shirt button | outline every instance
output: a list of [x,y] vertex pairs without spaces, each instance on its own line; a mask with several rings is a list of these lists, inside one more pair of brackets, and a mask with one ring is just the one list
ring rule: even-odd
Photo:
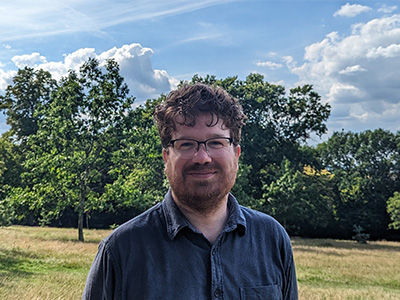
[[220,289],[216,289],[214,292],[214,296],[217,298],[220,298],[222,294],[221,290]]

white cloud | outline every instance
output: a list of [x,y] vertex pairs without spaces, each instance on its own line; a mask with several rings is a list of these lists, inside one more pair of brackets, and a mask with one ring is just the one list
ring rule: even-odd
[[[140,44],[134,43],[129,45],[125,45],[120,48],[115,47],[97,55],[94,48],[83,48],[69,54],[65,55],[64,60],[56,62],[52,61],[49,62],[45,57],[36,52],[31,54],[22,55],[13,57],[12,60],[18,69],[26,66],[49,71],[55,79],[59,79],[63,76],[67,75],[68,70],[73,70],[78,71],[80,66],[90,57],[98,59],[100,63],[104,63],[106,59],[113,58],[119,63],[121,74],[124,78],[130,89],[132,95],[136,97],[139,101],[157,97],[162,93],[168,93],[177,81],[169,77],[166,71],[162,70],[153,69],[151,59],[153,53],[152,49],[142,47]],[[11,79],[16,73],[15,71],[5,72],[0,69],[0,89],[4,91],[7,85],[11,84]]]
[[277,63],[269,61],[265,61],[267,62],[257,62],[256,65],[262,67],[267,67],[271,69],[277,69],[282,67],[282,64]]
[[32,67],[36,67],[39,65],[45,64],[46,63],[46,59],[45,57],[40,55],[41,54],[37,52],[33,52],[35,53],[30,54],[15,56],[11,59],[18,68],[24,68],[25,66]]
[[285,56],[281,58],[285,61],[285,62],[288,68],[291,69],[295,68],[297,66],[296,62],[292,56]]
[[348,3],[347,4],[343,6],[337,11],[334,14],[335,17],[339,16],[346,17],[353,17],[358,15],[362,13],[370,11],[371,9],[370,7],[357,4],[354,4],[352,5]]
[[9,71],[7,72],[1,69],[0,70],[0,91],[5,91],[5,90],[10,83],[11,85],[12,79],[15,76],[17,72],[15,71]]
[[400,44],[393,44],[386,47],[378,46],[380,47],[370,49],[366,55],[366,57],[371,58],[377,58],[381,57],[386,58],[391,58],[400,57]]
[[[351,128],[365,128],[366,124],[374,128],[381,127],[394,130],[398,130],[400,126],[399,118],[400,114],[400,87],[398,78],[400,78],[400,15],[393,15],[354,25],[352,33],[347,36],[341,36],[336,32],[332,32],[319,42],[310,45],[305,48],[304,63],[298,67],[290,58],[287,65],[293,73],[298,75],[300,80],[297,84],[312,83],[314,87],[332,107],[332,114],[329,122],[335,126],[335,130],[346,128],[351,124]],[[396,118],[390,117],[396,115]]]
[[165,70],[154,70],[152,66],[151,59],[153,53],[152,49],[143,47],[139,44],[132,44],[128,45],[125,45],[120,48],[115,47],[99,55],[98,58],[102,61],[108,58],[114,58],[119,63],[121,72],[129,86],[133,95],[140,99],[154,98],[158,97],[161,93],[166,93],[171,89],[173,80],[171,82],[168,75]]
[[359,65],[355,65],[353,66],[349,66],[344,69],[340,71],[339,70],[339,74],[346,74],[348,75],[360,72],[363,72],[368,71],[364,68],[363,68]]
[[398,9],[398,7],[396,6],[391,6],[383,5],[382,7],[378,9],[378,12],[387,13],[385,14],[391,13]]

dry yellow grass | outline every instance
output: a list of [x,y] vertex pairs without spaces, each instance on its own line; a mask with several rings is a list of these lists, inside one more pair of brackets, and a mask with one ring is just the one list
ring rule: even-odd
[[[85,243],[77,242],[77,230],[56,228],[11,226],[7,228],[0,228],[0,300],[65,300],[80,299],[84,286],[87,274],[97,250],[98,243],[112,231],[108,230],[85,230]],[[330,299],[334,300],[349,299],[353,300],[384,299],[400,299],[400,243],[392,242],[371,242],[365,245],[359,244],[352,241],[345,241],[293,238],[293,246],[298,277],[300,299],[313,300]]]
[[366,244],[361,244],[351,241],[292,239],[298,278],[300,299],[333,299],[400,299],[400,243],[394,242],[370,242]]

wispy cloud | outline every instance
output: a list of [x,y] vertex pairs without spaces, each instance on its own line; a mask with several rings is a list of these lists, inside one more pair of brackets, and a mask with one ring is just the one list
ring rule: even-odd
[[378,12],[385,13],[391,13],[398,9],[398,6],[391,6],[383,5],[382,7],[378,9]]
[[132,2],[121,1],[91,0],[84,1],[70,0],[61,1],[45,0],[39,2],[32,5],[32,0],[2,0],[0,4],[0,41],[4,42],[8,41],[45,36],[73,33],[82,31],[91,32],[98,34],[104,34],[103,30],[109,27],[126,23],[166,17],[189,12],[213,6],[236,1],[238,0],[210,0],[206,1],[188,0],[174,0],[170,1],[152,0],[143,0]]

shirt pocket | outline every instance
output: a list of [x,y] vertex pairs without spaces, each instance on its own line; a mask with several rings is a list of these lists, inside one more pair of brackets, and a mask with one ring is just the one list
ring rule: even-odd
[[240,292],[241,300],[281,300],[282,298],[282,294],[279,286],[277,285],[267,285],[269,286],[264,286],[250,287],[240,288]]

